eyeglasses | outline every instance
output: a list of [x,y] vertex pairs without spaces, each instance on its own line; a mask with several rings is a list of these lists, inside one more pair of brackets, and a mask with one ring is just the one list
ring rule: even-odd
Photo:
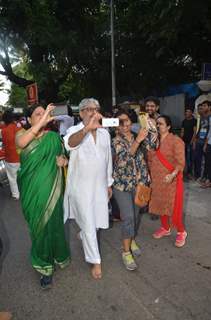
[[98,107],[94,108],[88,107],[81,110],[82,111],[86,111],[91,113],[92,112],[99,112],[100,108],[96,108]]

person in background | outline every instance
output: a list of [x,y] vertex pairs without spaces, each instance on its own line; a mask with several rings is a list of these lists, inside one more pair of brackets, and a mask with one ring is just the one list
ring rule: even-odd
[[195,179],[199,182],[201,182],[207,179],[203,179],[202,166],[202,162],[204,154],[204,147],[206,139],[208,134],[209,128],[209,120],[210,112],[209,101],[204,101],[201,106],[201,110],[202,116],[201,114],[199,129],[196,135],[196,136],[195,140],[193,144],[194,152],[194,173]]
[[159,99],[156,97],[150,96],[146,98],[144,102],[145,108],[145,112],[148,113],[149,117],[154,120],[155,124],[156,122],[156,121],[159,115],[158,110],[159,112],[159,107],[160,103]]
[[[158,98],[153,96],[148,96],[144,101],[144,107],[145,111],[148,115],[151,120],[156,126],[156,121],[159,115],[158,110],[159,112],[159,108],[160,102]],[[154,213],[150,213],[150,219],[153,220],[158,220],[159,218],[158,216],[153,214]]]
[[112,174],[112,160],[110,142],[110,136],[107,130],[102,127],[99,122],[102,118],[99,102],[93,98],[85,98],[80,102],[79,107],[80,115],[82,122],[68,129],[67,134],[64,138],[66,150],[70,152],[67,180],[64,202],[65,214],[65,223],[67,219],[75,219],[81,230],[78,235],[82,242],[86,261],[91,264],[91,274],[94,279],[101,279],[102,275],[101,257],[100,255],[97,235],[98,229],[107,229],[109,226],[109,219],[108,202],[112,195],[112,185],[113,181]]
[[118,105],[116,105],[112,107],[112,111],[113,117],[116,117],[116,115],[119,110],[119,109]]
[[138,134],[138,133],[140,130],[140,125],[138,121],[138,117],[135,111],[132,109],[133,110],[129,110],[128,114],[132,122],[131,131],[132,132],[136,134]]
[[19,192],[17,182],[17,172],[20,166],[20,161],[19,156],[16,150],[15,138],[16,134],[21,128],[16,126],[17,125],[14,120],[14,114],[12,110],[7,110],[9,111],[5,111],[2,118],[6,126],[6,127],[1,130],[1,132],[3,147],[5,151],[5,166],[9,182],[11,192],[13,200],[18,200],[19,198]]
[[14,113],[14,119],[16,124],[18,128],[22,128],[23,126],[23,121],[22,123],[23,115],[20,113]]
[[186,165],[186,169],[187,177],[191,179],[192,178],[193,170],[193,150],[192,146],[195,140],[196,130],[197,121],[193,116],[193,112],[191,108],[187,107],[185,111],[185,118],[182,122],[181,131],[181,137],[183,140],[185,144],[185,149]]
[[57,133],[45,130],[46,125],[53,120],[51,114],[55,107],[51,104],[47,106],[46,110],[40,104],[34,104],[26,110],[27,114],[28,130],[23,129],[16,134],[16,142],[17,146],[20,150],[20,161],[21,165],[18,174],[18,183],[20,191],[20,197],[23,213],[29,227],[32,244],[31,251],[31,262],[33,267],[40,275],[40,284],[42,289],[51,287],[53,274],[56,264],[62,269],[68,265],[70,258],[69,249],[65,237],[63,217],[64,174],[62,169],[67,165],[67,160],[64,156],[64,149],[61,139]]
[[205,141],[205,144],[203,150],[205,154],[205,171],[207,175],[207,179],[206,180],[201,186],[203,188],[210,188],[211,186],[211,116],[209,116],[209,129],[207,137]]
[[68,115],[60,115],[54,116],[55,121],[58,121],[59,125],[59,132],[61,137],[63,137],[65,136],[68,129],[74,125],[74,118],[72,113],[72,109],[71,108]]
[[170,236],[172,227],[176,227],[177,233],[175,244],[176,247],[181,247],[185,245],[187,234],[183,222],[183,193],[184,195],[183,186],[183,172],[185,164],[185,153],[184,142],[177,136],[171,133],[172,124],[171,123],[171,119],[167,115],[163,115],[157,118],[157,124],[160,140],[158,148],[154,151],[150,151],[148,159],[150,172],[152,181],[151,186],[152,190],[151,197],[149,204],[149,211],[160,216],[161,226],[158,230],[154,232],[153,236],[156,240],[167,236]]
[[194,114],[193,114],[197,121],[196,131],[196,135],[198,133],[200,124],[200,119],[203,114],[203,110],[201,102],[200,104],[198,104],[196,109],[197,111],[196,113],[194,109]]

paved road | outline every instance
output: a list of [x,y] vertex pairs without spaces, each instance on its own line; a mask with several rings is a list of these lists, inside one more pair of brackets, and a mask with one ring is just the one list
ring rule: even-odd
[[28,255],[30,248],[30,242],[27,227],[23,219],[19,204],[9,198],[7,189],[0,189],[0,232],[4,239],[4,258],[0,282],[0,310],[10,310],[13,314],[13,319],[20,320],[42,320],[46,319],[59,320],[139,320],[182,320],[211,320],[211,194],[211,190],[201,190],[196,183],[186,184],[186,199],[185,203],[186,223],[189,234],[186,247],[179,249],[174,247],[174,236],[159,240],[152,239],[151,234],[158,225],[158,221],[151,221],[146,213],[143,217],[138,240],[142,248],[142,255],[137,261],[140,267],[134,272],[125,271],[120,256],[120,228],[117,222],[111,230],[102,232],[101,237],[104,276],[102,280],[96,281],[91,278],[89,266],[84,262],[80,241],[76,239],[77,227],[72,223],[70,233],[70,242],[72,253],[72,261],[69,267],[64,270],[59,270],[55,273],[53,289],[44,292],[39,288],[38,276],[30,267]]

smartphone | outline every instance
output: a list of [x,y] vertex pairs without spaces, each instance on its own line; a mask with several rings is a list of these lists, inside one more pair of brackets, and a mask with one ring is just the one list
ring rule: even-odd
[[118,127],[119,125],[119,118],[102,118],[102,127]]
[[141,128],[146,129],[150,128],[149,127],[148,120],[148,114],[145,112],[140,112],[139,115],[139,123],[141,127]]
[[57,112],[56,107],[55,109],[51,111],[51,116],[57,116],[58,115]]

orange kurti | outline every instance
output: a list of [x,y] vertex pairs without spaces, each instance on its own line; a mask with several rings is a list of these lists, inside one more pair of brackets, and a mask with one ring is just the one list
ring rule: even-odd
[[11,123],[6,126],[6,127],[2,129],[2,140],[5,152],[5,161],[9,163],[16,163],[20,162],[19,155],[17,154],[15,141],[16,133],[22,128],[18,127],[17,127],[16,123]]
[[[174,179],[172,183],[168,184],[164,181],[165,176],[170,173],[169,172],[158,159],[154,151],[149,151],[148,160],[149,158],[149,167],[152,181],[151,185],[152,189],[151,198],[149,205],[149,212],[154,214],[172,216],[173,212],[176,192],[176,179]],[[185,162],[184,142],[177,136],[169,133],[162,142],[160,146],[160,150],[163,155],[169,163],[171,163],[174,168],[182,172],[184,170]]]

